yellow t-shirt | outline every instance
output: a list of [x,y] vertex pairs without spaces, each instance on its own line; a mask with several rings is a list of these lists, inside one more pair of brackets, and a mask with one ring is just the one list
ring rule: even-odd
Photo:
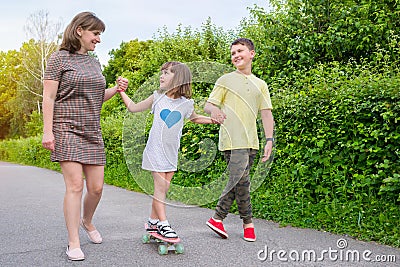
[[207,101],[219,107],[226,114],[226,118],[224,122],[220,127],[219,134],[219,150],[223,151],[227,150],[251,148],[255,149],[259,149],[259,142],[257,132],[257,127],[256,122],[259,111],[263,109],[272,109],[272,105],[268,88],[266,82],[258,78],[254,74],[245,75],[236,71],[224,75],[218,79]]

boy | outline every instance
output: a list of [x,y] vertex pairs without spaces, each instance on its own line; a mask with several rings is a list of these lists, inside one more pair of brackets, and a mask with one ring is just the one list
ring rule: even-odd
[[245,38],[239,38],[232,43],[230,47],[232,64],[236,67],[235,71],[224,75],[218,79],[208,99],[204,109],[206,113],[211,114],[211,118],[221,123],[219,134],[219,150],[223,152],[228,165],[229,177],[228,183],[221,195],[217,204],[214,216],[210,218],[206,224],[214,231],[224,239],[229,237],[222,222],[227,215],[234,200],[236,200],[240,216],[243,221],[244,239],[251,242],[255,241],[256,237],[252,220],[252,208],[250,198],[250,183],[249,172],[259,148],[256,119],[260,111],[266,140],[262,161],[267,161],[270,157],[274,141],[273,136],[274,121],[272,114],[272,106],[267,83],[253,75],[251,71],[255,51],[253,42]]

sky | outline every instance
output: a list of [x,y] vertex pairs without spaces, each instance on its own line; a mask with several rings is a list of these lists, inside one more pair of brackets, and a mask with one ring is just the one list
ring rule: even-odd
[[159,29],[166,27],[171,34],[180,26],[199,30],[209,17],[216,27],[221,27],[225,30],[236,29],[242,19],[249,16],[248,7],[260,6],[269,11],[268,0],[167,0],[91,0],[66,0],[62,1],[46,0],[12,0],[2,2],[0,12],[0,50],[4,52],[11,50],[19,50],[24,42],[32,38],[24,28],[28,22],[30,16],[41,11],[47,11],[50,22],[61,22],[61,33],[76,14],[83,11],[92,11],[106,24],[106,30],[101,36],[101,43],[97,45],[95,51],[102,65],[106,65],[109,59],[109,51],[119,48],[121,43],[136,39],[143,41],[153,39]]

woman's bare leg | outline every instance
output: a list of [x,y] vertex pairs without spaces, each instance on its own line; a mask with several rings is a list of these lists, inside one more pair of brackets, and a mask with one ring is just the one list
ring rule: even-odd
[[70,249],[80,248],[79,232],[79,228],[81,209],[81,205],[83,188],[82,165],[76,162],[60,162],[66,188],[63,207],[65,220],[68,233],[68,244]]
[[85,226],[89,231],[97,230],[92,223],[92,219],[101,198],[103,190],[104,180],[104,166],[96,165],[83,165],[83,171],[86,178],[86,182],[87,192],[84,198],[83,209],[83,214],[82,218]]

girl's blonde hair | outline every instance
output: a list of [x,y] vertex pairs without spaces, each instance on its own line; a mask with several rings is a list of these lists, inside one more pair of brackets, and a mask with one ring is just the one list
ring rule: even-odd
[[183,96],[189,100],[192,96],[192,89],[191,85],[192,81],[192,75],[190,69],[183,63],[175,61],[171,61],[163,64],[161,68],[161,71],[168,69],[173,73],[174,73],[174,75],[172,79],[170,88],[167,89],[169,90],[176,89],[174,93],[174,97],[178,98],[182,96]]
[[94,13],[90,12],[81,12],[74,17],[70,23],[66,28],[63,34],[63,39],[59,50],[66,50],[71,53],[75,53],[76,51],[80,50],[81,46],[81,41],[80,43],[79,37],[76,30],[80,27],[84,30],[92,31],[97,30],[103,32],[105,31],[105,26],[104,22],[97,17]]

